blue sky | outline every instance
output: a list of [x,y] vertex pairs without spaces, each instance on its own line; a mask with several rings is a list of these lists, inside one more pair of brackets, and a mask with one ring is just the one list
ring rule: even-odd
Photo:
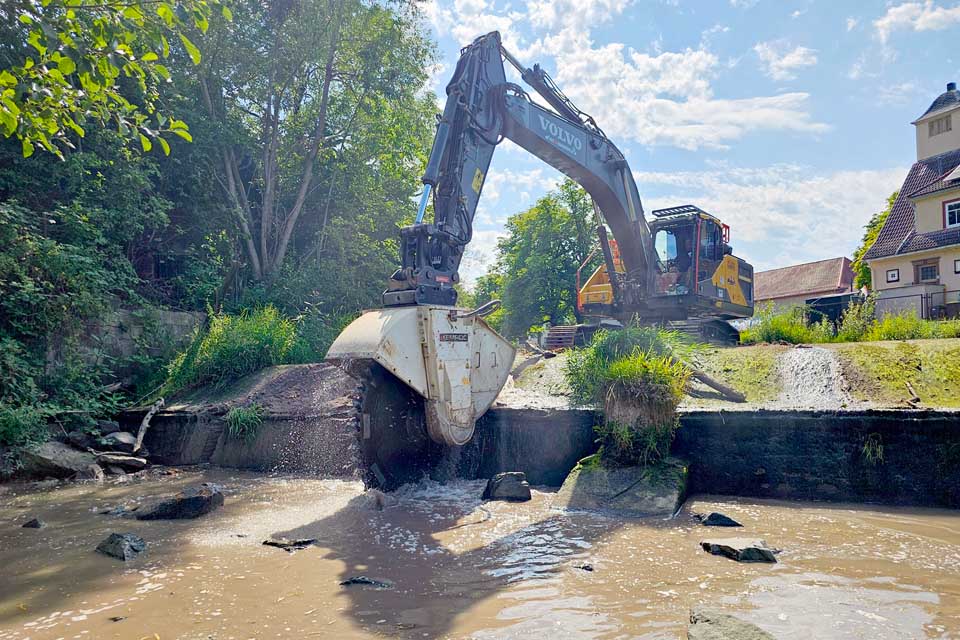
[[[960,62],[952,51],[960,34],[960,3],[931,0],[916,2],[871,2],[755,0],[632,0],[429,0],[421,4],[423,16],[438,41],[441,58],[432,75],[432,87],[441,97],[462,46],[484,32],[500,30],[506,46],[528,67],[539,61],[576,104],[591,114],[626,155],[635,174],[646,210],[684,203],[697,204],[731,225],[734,251],[761,269],[850,254],[860,240],[863,225],[900,184],[915,156],[913,121],[951,81],[960,79]],[[475,223],[475,236],[461,269],[468,282],[487,271],[507,217],[526,208],[561,179],[560,173],[506,141],[495,154]]]

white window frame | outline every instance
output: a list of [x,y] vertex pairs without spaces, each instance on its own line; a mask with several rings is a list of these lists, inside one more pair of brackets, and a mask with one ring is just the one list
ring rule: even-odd
[[[944,202],[944,218],[945,228],[951,228],[960,226],[960,200],[949,202]],[[951,223],[950,219],[952,213],[954,217],[954,221]]]
[[960,259],[955,259],[954,262],[954,273],[956,274],[960,274]]
[[897,269],[886,269],[886,282],[889,283],[899,282],[900,278],[900,271],[897,267]]

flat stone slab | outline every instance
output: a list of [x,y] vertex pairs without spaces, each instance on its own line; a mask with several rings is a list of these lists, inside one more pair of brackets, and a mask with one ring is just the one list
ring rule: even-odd
[[769,547],[763,540],[747,538],[724,538],[704,540],[700,542],[701,547],[706,551],[714,555],[721,555],[740,562],[753,562],[776,563],[775,550]]
[[774,636],[753,625],[728,614],[704,608],[696,608],[690,612],[690,624],[687,631],[687,640],[774,640]]
[[95,456],[87,452],[79,451],[68,445],[57,441],[49,441],[33,449],[24,450],[21,454],[21,459],[23,466],[21,472],[23,476],[43,478],[47,476],[57,478],[68,478],[79,472],[83,471],[90,465],[96,462]]
[[198,486],[189,487],[170,498],[158,502],[143,509],[137,511],[136,518],[140,520],[183,519],[192,519],[213,511],[224,504],[224,496],[219,486],[209,483],[204,483]]
[[712,512],[706,515],[702,514],[694,514],[693,517],[704,526],[723,527],[742,527],[743,525],[731,518],[723,514],[716,512]]
[[638,517],[660,515],[672,515],[682,505],[686,491],[687,467],[682,461],[672,458],[667,458],[659,463],[645,467],[627,467],[609,468],[597,463],[580,466],[571,471],[557,495],[557,504],[566,508],[607,512],[629,517]]

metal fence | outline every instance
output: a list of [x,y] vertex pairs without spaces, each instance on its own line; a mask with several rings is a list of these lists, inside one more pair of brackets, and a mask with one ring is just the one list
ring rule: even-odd
[[878,298],[876,305],[877,315],[914,311],[923,319],[943,319],[960,317],[960,289],[950,291],[940,291],[894,296],[883,294]]

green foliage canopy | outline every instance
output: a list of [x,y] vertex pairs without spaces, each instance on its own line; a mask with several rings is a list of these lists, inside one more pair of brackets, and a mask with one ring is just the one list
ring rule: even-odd
[[863,259],[867,251],[872,247],[885,223],[900,192],[895,190],[888,198],[886,207],[881,211],[873,215],[865,227],[865,232],[860,245],[854,252],[853,259],[851,266],[855,276],[854,287],[858,289],[863,287],[872,288],[872,278],[869,266]]

